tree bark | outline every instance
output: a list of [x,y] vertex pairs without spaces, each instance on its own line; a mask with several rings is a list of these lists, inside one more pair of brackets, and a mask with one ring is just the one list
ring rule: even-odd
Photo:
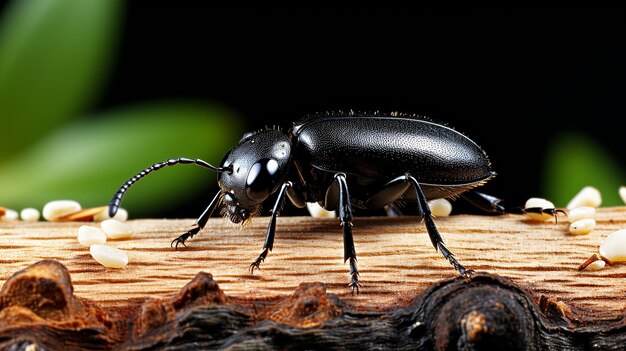
[[465,266],[479,272],[470,278],[461,278],[432,247],[419,218],[355,218],[353,231],[363,286],[359,295],[353,295],[348,287],[348,268],[342,261],[341,229],[337,219],[279,218],[275,248],[253,276],[247,267],[261,252],[267,218],[261,218],[242,230],[217,219],[210,221],[206,229],[187,243],[190,247],[172,251],[169,242],[188,229],[193,220],[136,220],[127,222],[135,229],[133,238],[109,243],[128,252],[130,264],[121,270],[102,267],[91,258],[87,249],[76,242],[77,227],[99,223],[0,223],[0,283],[0,344],[3,349],[69,349],[184,349],[191,346],[212,349],[365,349],[483,350],[492,349],[535,350],[551,349],[596,350],[623,349],[625,334],[623,280],[626,267],[617,264],[595,272],[578,271],[578,266],[595,252],[603,238],[626,225],[626,207],[598,209],[596,230],[585,236],[570,236],[565,218],[556,223],[533,223],[520,216],[481,216],[459,215],[435,220],[448,247]]

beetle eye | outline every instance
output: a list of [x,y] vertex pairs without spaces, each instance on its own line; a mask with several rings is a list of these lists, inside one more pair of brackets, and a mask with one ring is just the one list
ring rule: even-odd
[[273,159],[262,159],[256,163],[251,167],[246,180],[246,192],[249,199],[256,201],[263,201],[268,197],[273,189],[276,182],[276,175],[278,172],[279,167],[277,161]]

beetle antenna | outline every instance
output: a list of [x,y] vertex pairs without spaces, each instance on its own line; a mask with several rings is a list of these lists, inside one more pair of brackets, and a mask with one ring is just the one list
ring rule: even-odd
[[169,159],[163,162],[156,163],[138,173],[123,184],[114,195],[109,205],[108,213],[111,218],[116,214],[121,204],[122,199],[127,190],[135,183],[150,173],[166,166],[173,166],[179,164],[195,164],[201,167],[216,171],[217,173],[223,172],[232,173],[232,166],[226,167],[216,167],[201,159],[179,158],[174,159]]

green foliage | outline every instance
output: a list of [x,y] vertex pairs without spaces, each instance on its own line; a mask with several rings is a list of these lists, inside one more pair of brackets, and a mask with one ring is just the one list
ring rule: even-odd
[[585,186],[595,186],[602,195],[602,207],[615,206],[623,206],[624,204],[618,194],[618,187],[624,184],[624,171],[616,160],[604,150],[598,142],[583,134],[579,133],[567,132],[554,139],[546,154],[544,169],[546,174],[542,177],[543,185],[543,192],[556,206],[563,207]]
[[[71,199],[79,201],[83,206],[105,206],[119,186],[137,172],[153,164],[175,156],[180,157],[201,158],[217,164],[239,134],[233,126],[224,126],[227,111],[199,104],[179,102],[175,103],[153,104],[120,109],[104,113],[98,117],[77,121],[50,134],[23,153],[20,158],[4,164],[0,176],[0,192],[3,202],[17,208],[32,206],[41,207],[51,199]],[[191,166],[179,166],[174,168],[161,170],[162,174],[157,177],[148,177],[133,189],[133,193],[123,203],[124,207],[132,209],[133,216],[150,213],[149,208],[143,209],[148,203],[150,207],[177,204],[185,199],[185,194],[193,193],[193,188],[206,188],[206,184],[216,184],[216,173]],[[167,194],[180,194],[168,198]]]
[[[41,207],[50,200],[63,199],[77,200],[85,207],[106,205],[119,186],[132,175],[154,163],[174,157],[202,158],[212,163],[219,163],[227,150],[241,134],[241,122],[229,110],[209,104],[187,101],[148,102],[134,106],[119,107],[111,111],[85,114],[102,88],[109,66],[113,62],[123,5],[119,0],[92,0],[84,1],[62,0],[18,0],[9,5],[0,24],[0,111],[2,136],[0,140],[0,205],[19,210],[25,207]],[[143,180],[123,204],[135,216],[150,216],[150,209],[179,204],[195,189],[206,189],[215,184],[216,174],[193,166],[181,167],[159,171],[168,174]]]
[[74,118],[87,107],[101,87],[115,46],[121,7],[119,0],[96,0],[82,1],[60,0],[49,1],[29,0],[13,1],[5,12],[0,27],[0,113],[4,130],[10,132],[7,137],[0,138],[0,148],[5,156],[14,155],[28,147],[34,141],[70,118]]

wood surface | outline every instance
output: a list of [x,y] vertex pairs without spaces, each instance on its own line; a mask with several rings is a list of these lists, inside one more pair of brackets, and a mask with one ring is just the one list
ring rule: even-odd
[[[353,296],[348,288],[348,265],[343,263],[342,232],[338,219],[326,219],[303,217],[282,217],[278,219],[275,245],[260,270],[250,275],[249,264],[261,253],[268,219],[261,217],[242,228],[219,218],[211,219],[204,231],[187,242],[188,248],[170,249],[170,241],[190,228],[194,219],[144,219],[127,221],[135,232],[131,239],[110,241],[110,245],[123,249],[128,253],[130,264],[124,269],[105,268],[93,260],[88,249],[77,242],[76,237],[80,225],[100,225],[96,222],[83,223],[75,222],[50,223],[0,222],[0,287],[15,272],[44,259],[56,259],[69,269],[75,296],[113,307],[135,299],[168,297],[177,292],[201,271],[211,273],[226,296],[260,300],[288,296],[303,282],[323,282],[328,293],[336,294],[352,306],[366,310],[384,310],[410,301],[433,284],[458,275],[433,247],[419,217],[355,217],[353,229],[362,289],[359,295]],[[435,219],[447,246],[466,267],[510,278],[519,286],[529,289],[538,301],[540,297],[557,299],[587,315],[608,318],[622,316],[624,309],[626,266],[617,264],[595,272],[578,272],[578,266],[598,250],[599,244],[608,234],[626,227],[626,207],[598,208],[596,229],[588,235],[574,236],[567,233],[569,224],[563,216],[558,223],[537,223],[516,215],[494,216],[458,215]]]

